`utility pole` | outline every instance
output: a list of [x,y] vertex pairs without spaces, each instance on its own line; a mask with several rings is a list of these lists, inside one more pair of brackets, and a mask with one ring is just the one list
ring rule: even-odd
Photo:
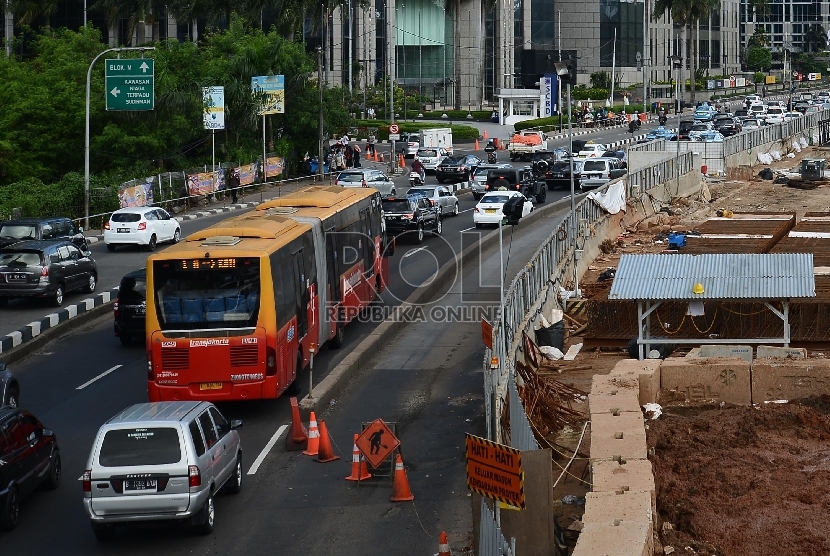
[[644,0],[643,3],[644,8],[643,25],[643,31],[644,37],[642,57],[643,83],[643,110],[647,115],[650,109],[650,105],[648,97],[648,83],[649,71],[650,45],[648,37],[648,0]]
[[322,177],[324,174],[324,165],[323,132],[324,126],[323,103],[323,64],[324,57],[322,47],[318,47],[318,74],[319,96],[318,132],[318,174]]

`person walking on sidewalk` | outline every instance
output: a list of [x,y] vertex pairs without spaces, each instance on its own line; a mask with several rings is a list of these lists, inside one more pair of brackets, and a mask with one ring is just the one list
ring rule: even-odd
[[228,180],[228,187],[231,193],[232,203],[236,204],[238,201],[238,190],[240,183],[239,168],[232,168]]
[[374,158],[375,154],[375,145],[376,139],[374,133],[375,132],[370,132],[368,137],[367,148],[367,152],[371,154]]

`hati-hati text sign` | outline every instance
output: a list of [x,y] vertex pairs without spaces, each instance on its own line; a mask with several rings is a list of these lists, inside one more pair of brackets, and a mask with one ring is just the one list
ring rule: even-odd
[[514,507],[525,509],[525,500],[523,488],[523,474],[521,464],[521,451],[466,433],[467,483],[470,490]]

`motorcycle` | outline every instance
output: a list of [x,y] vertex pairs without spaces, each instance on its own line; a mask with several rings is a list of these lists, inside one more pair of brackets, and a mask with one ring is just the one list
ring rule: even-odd
[[490,164],[496,164],[497,162],[497,153],[494,151],[491,151],[487,152],[487,162]]
[[411,171],[409,177],[409,187],[424,185],[425,175],[421,174],[417,172]]
[[661,126],[665,126],[667,122],[667,117],[665,114],[661,114],[659,118],[659,125]]

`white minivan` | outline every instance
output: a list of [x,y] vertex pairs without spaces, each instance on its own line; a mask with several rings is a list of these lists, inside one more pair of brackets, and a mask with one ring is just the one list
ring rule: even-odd
[[211,402],[158,402],[137,404],[124,409],[104,424],[97,433],[82,477],[84,506],[96,536],[100,541],[114,536],[116,526],[149,521],[189,521],[201,535],[213,532],[215,517],[214,498],[223,487],[229,492],[236,493],[241,489],[242,473],[242,447],[237,429],[241,428],[242,421],[227,421]]

